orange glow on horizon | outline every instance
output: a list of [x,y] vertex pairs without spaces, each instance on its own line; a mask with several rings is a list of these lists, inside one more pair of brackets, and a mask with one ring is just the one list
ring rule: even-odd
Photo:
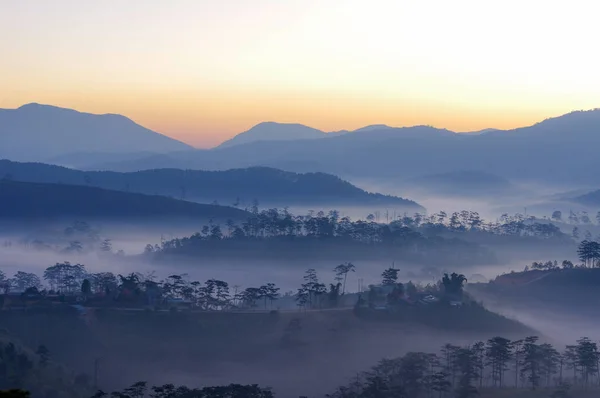
[[213,147],[261,122],[270,121],[285,123],[299,123],[325,131],[353,130],[372,124],[384,124],[395,127],[427,125],[459,132],[477,131],[487,128],[510,129],[531,125],[549,117],[558,116],[576,109],[556,109],[551,112],[533,109],[518,110],[512,109],[470,109],[453,104],[391,102],[387,101],[380,103],[371,99],[311,97],[297,98],[266,97],[258,101],[254,98],[234,97],[189,98],[172,96],[156,95],[164,101],[157,102],[153,97],[117,94],[104,96],[90,97],[82,92],[82,96],[49,96],[41,95],[8,100],[0,96],[0,108],[16,108],[27,103],[34,102],[62,107],[95,114],[115,113],[124,115],[145,127],[200,148]]
[[200,147],[211,147],[263,121],[296,122],[326,131],[351,130],[371,124],[385,124],[398,127],[425,124],[457,131],[472,131],[487,128],[513,129],[576,110],[600,107],[600,62],[593,39],[597,36],[597,12],[600,7],[585,0],[563,2],[448,0],[326,0],[236,0],[90,0],[85,2],[70,0],[21,0],[0,2],[0,88],[0,108],[12,108],[34,102],[76,109],[88,113],[120,113],[151,129]]

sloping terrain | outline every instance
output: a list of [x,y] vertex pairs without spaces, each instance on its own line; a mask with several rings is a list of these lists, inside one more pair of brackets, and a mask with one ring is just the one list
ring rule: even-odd
[[218,172],[170,169],[149,170],[129,173],[107,172],[86,172],[55,166],[36,163],[22,163],[0,160],[0,177],[9,180],[42,183],[59,183],[90,186],[114,190],[161,195],[207,203],[217,202],[229,205],[238,202],[239,206],[250,207],[255,199],[261,203],[281,206],[302,205],[361,206],[372,205],[404,207],[409,210],[418,211],[423,210],[417,203],[398,197],[369,193],[335,176],[321,173],[298,174],[269,168],[257,168],[230,170]]
[[193,148],[181,142],[155,132],[139,125],[124,116],[111,114],[99,115],[79,112],[74,110],[39,104],[28,104],[16,109],[0,109],[0,156],[16,160],[48,160],[58,156],[79,152],[135,153],[140,152],[164,153],[191,149]]
[[[257,141],[213,150],[192,152],[185,156],[167,156],[161,159],[161,167],[169,166],[196,169],[211,169],[215,170],[256,166],[268,166],[296,172],[318,171],[330,173],[346,178],[373,178],[400,179],[468,170],[476,170],[514,181],[531,181],[556,184],[575,184],[600,182],[600,178],[596,172],[597,160],[596,148],[600,145],[600,109],[582,112],[576,112],[543,121],[534,125],[507,131],[495,130],[480,134],[459,134],[451,131],[425,126],[398,128],[380,127],[314,140],[276,141]],[[139,159],[133,162],[115,162],[107,166],[115,170],[127,171],[138,170],[141,163],[147,168],[152,162]],[[578,161],[574,162],[565,157],[565,152],[571,148],[578,148]]]
[[7,220],[14,219],[34,219],[40,222],[47,219],[60,218],[101,218],[125,220],[130,219],[199,218],[242,219],[246,217],[247,213],[241,210],[229,207],[193,203],[160,196],[155,196],[107,190],[93,187],[58,184],[47,184],[10,181],[0,181],[0,218]]

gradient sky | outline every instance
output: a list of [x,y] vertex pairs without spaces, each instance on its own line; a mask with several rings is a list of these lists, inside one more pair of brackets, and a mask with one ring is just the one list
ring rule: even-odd
[[0,0],[0,108],[14,108],[29,102],[47,103],[94,113],[121,113],[150,128],[198,146],[211,146],[262,121],[298,122],[325,130],[354,129],[368,124],[383,123],[395,126],[426,124],[462,131],[517,127],[574,110],[600,107],[600,59],[598,18],[600,7],[590,0],[547,1],[525,0],[107,0]]

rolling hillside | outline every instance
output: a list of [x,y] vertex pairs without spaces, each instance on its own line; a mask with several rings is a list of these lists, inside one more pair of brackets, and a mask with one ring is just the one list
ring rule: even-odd
[[570,198],[570,200],[576,203],[594,208],[600,208],[600,190],[597,190],[581,195],[573,197],[575,198]]
[[150,219],[180,218],[197,219],[246,219],[247,212],[229,207],[199,204],[173,199],[161,196],[154,196],[107,190],[93,187],[72,185],[32,183],[2,180],[0,184],[0,219],[8,220],[23,219],[34,219],[39,221],[47,219],[84,217],[89,218],[104,218],[108,219],[117,218],[121,220],[139,218]]
[[269,168],[254,168],[223,171],[197,171],[173,169],[159,169],[128,173],[108,172],[87,172],[38,163],[19,163],[0,159],[0,177],[8,180],[41,183],[58,183],[87,186],[121,191],[160,195],[207,203],[217,202],[228,205],[238,202],[241,207],[249,207],[256,198],[260,203],[280,206],[303,205],[357,206],[376,205],[421,210],[420,206],[414,202],[397,197],[369,193],[332,175],[317,173],[298,174]]

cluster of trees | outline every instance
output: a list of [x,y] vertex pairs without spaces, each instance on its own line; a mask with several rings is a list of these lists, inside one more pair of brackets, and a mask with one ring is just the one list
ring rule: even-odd
[[142,398],[146,397],[157,398],[272,398],[275,396],[269,388],[263,388],[255,384],[248,385],[234,384],[223,386],[196,388],[190,388],[186,386],[177,386],[170,384],[149,387],[147,382],[138,382],[121,391],[115,391],[109,394],[99,390],[92,398],[101,398],[105,397],[118,398]]
[[600,243],[595,241],[583,240],[578,247],[577,253],[580,260],[584,265],[586,267],[594,268],[600,266]]
[[530,264],[532,265],[525,266],[524,272],[531,270],[542,270],[549,271],[563,269],[572,269],[580,266],[575,265],[569,260],[564,260],[559,264],[557,260],[552,261],[540,262],[535,261]]
[[535,261],[525,267],[525,271],[532,270],[556,270],[560,269],[587,268],[596,268],[600,267],[600,243],[594,241],[584,240],[579,243],[577,250],[577,255],[582,264],[575,264],[569,260],[564,260],[559,264],[557,260],[552,261],[540,262]]
[[[574,212],[570,209],[568,217],[563,217],[562,211],[556,210],[551,214],[551,219],[556,222],[566,222],[570,224],[577,225],[589,225],[593,224],[593,220],[589,215],[587,211]],[[595,216],[596,224],[600,226],[600,211],[598,211]]]
[[383,360],[369,370],[360,374],[349,385],[340,387],[329,398],[366,398],[375,397],[414,398],[438,396],[443,397],[469,398],[476,397],[482,390],[507,388],[528,389],[552,388],[556,397],[567,396],[569,388],[573,387],[585,390],[600,387],[599,365],[600,355],[597,344],[588,338],[582,338],[573,345],[569,345],[561,352],[550,344],[540,342],[538,336],[531,336],[521,340],[512,341],[503,337],[495,337],[485,342],[478,342],[466,347],[462,347],[449,344],[444,345],[438,354],[418,352],[411,352],[399,358]]
[[182,299],[187,301],[192,305],[205,310],[218,310],[236,308],[254,308],[271,304],[280,297],[280,289],[273,282],[256,287],[251,287],[238,291],[239,286],[235,286],[232,295],[228,282],[216,279],[210,279],[204,282],[190,280],[187,274],[170,276],[158,282],[153,272],[148,274],[134,273],[126,275],[116,275],[110,272],[89,273],[83,265],[64,262],[47,267],[42,277],[49,289],[45,289],[41,279],[36,274],[19,271],[10,279],[0,270],[0,283],[5,293],[14,292],[36,294],[80,295],[88,298],[95,295],[113,298],[121,302],[143,302],[147,304],[158,304],[160,300]]
[[34,354],[11,342],[0,342],[0,397],[4,396],[8,398],[27,397],[24,392],[16,389],[26,389],[35,397],[79,397],[84,396],[89,387],[87,383],[87,377],[82,374],[72,377],[64,373],[60,367],[50,361],[48,348],[40,345]]
[[[41,295],[78,296],[84,300],[111,299],[122,305],[140,305],[159,306],[176,300],[202,310],[272,309],[274,302],[282,297],[279,287],[272,283],[248,287],[230,286],[228,282],[216,279],[210,279],[203,282],[191,280],[187,274],[171,275],[159,281],[153,272],[144,275],[140,273],[131,273],[127,275],[116,275],[110,272],[89,273],[84,265],[61,262],[46,268],[41,279],[36,274],[19,271],[11,278],[6,278],[4,273],[0,270],[0,285],[7,292]],[[297,306],[301,309],[317,309],[338,307],[340,298],[346,293],[347,275],[356,271],[356,266],[351,263],[343,263],[333,267],[332,283],[321,282],[315,269],[307,269],[301,284],[296,293],[292,292],[285,293],[284,297],[295,300]],[[462,299],[463,286],[466,281],[465,276],[453,273],[444,275],[438,283],[421,289],[430,293],[456,300]],[[420,289],[411,282],[404,284],[398,282],[399,269],[392,267],[384,270],[381,276],[381,286],[392,285],[401,295],[414,296]]]
[[102,254],[113,254],[121,256],[125,255],[124,250],[118,250],[114,251],[111,239],[101,237],[99,231],[87,222],[79,221],[75,221],[62,230],[62,234],[54,234],[49,241],[45,241],[37,237],[33,239],[23,239],[17,242],[9,241],[4,241],[1,246],[8,248],[15,246],[38,251],[52,251],[67,254],[77,254],[91,252],[98,252]]
[[[588,227],[595,224],[586,211],[582,211],[578,212],[569,211],[568,217],[564,218],[562,212],[557,210],[552,213],[551,220],[557,223],[566,223],[574,226],[571,234],[573,238],[579,240],[582,235],[585,240],[592,240],[592,234],[588,229],[582,234],[579,227]],[[600,225],[600,210],[595,217],[596,223],[595,225]]]

